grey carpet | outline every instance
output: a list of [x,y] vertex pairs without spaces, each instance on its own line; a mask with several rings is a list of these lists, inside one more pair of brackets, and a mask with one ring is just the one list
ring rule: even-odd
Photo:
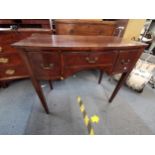
[[33,103],[34,103],[34,99],[33,99],[36,95],[35,93],[34,95],[34,90],[29,80],[22,80],[24,81],[13,82],[9,87],[4,89],[0,89],[0,133],[1,135],[20,134],[24,134],[27,123],[27,121],[31,112]]
[[96,72],[89,72],[85,71],[77,74],[73,77],[70,77],[63,81],[54,82],[54,90],[49,91],[48,85],[44,84],[44,92],[45,92],[51,114],[50,115],[46,115],[43,110],[37,97],[35,97],[35,104],[33,105],[32,112],[29,118],[25,132],[25,134],[37,134],[70,135],[80,135],[87,134],[87,130],[83,122],[82,115],[80,112],[76,99],[77,96],[81,96],[86,108],[89,117],[95,114],[100,117],[100,122],[97,124],[92,124],[95,130],[95,134],[104,134],[102,135],[111,134],[153,134],[153,133],[144,120],[141,118],[127,101],[127,95],[124,99],[121,95],[117,95],[112,104],[108,104],[108,95],[112,92],[111,88],[115,85],[113,84],[109,84],[108,80],[103,80],[102,84],[100,85],[97,84],[97,76]]

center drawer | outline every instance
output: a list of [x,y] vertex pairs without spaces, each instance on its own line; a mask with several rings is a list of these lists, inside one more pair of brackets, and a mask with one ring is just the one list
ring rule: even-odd
[[64,52],[63,54],[64,62],[64,66],[69,67],[74,67],[78,66],[76,67],[83,66],[105,66],[112,65],[116,59],[117,53],[117,51],[105,51],[103,52]]

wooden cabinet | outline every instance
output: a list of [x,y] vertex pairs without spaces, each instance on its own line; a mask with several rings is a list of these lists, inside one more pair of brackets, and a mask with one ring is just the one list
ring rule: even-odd
[[119,35],[121,29],[121,31],[122,31],[120,35],[121,37],[123,34],[125,29],[128,22],[128,20],[116,20],[110,21],[106,20],[106,21],[100,19],[94,20],[90,20],[82,19],[84,20],[75,19],[69,20],[65,19],[61,20],[60,19],[58,20],[54,20],[53,23],[54,21],[55,30],[55,34],[64,35],[96,35],[111,36],[115,36]]
[[[13,80],[18,79],[30,77],[26,66],[25,63],[21,57],[19,51],[13,47],[12,48],[11,44],[27,37],[34,33],[41,33],[48,34],[52,34],[50,27],[49,20],[22,20],[24,19],[19,20],[7,19],[8,20],[3,19],[5,20],[0,20],[0,85],[9,80]],[[16,29],[13,29],[12,26],[17,26]]]

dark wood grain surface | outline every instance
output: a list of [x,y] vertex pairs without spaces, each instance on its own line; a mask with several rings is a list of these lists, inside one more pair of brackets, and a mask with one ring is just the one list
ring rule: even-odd
[[147,44],[133,41],[128,41],[118,37],[110,36],[86,36],[68,35],[53,35],[39,34],[35,34],[25,39],[11,45],[18,47],[41,47],[57,49],[70,50],[70,49],[75,50],[81,49],[86,50],[90,48],[93,49],[103,49],[107,48],[111,49],[122,48],[129,48],[138,47],[136,48],[142,47],[142,48],[147,46]]

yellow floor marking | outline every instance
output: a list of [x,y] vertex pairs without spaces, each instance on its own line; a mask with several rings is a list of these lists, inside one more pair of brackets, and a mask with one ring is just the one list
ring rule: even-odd
[[91,122],[94,123],[98,123],[100,119],[99,116],[95,115],[94,114],[91,118]]
[[77,99],[77,101],[80,107],[80,110],[83,115],[83,117],[84,123],[88,130],[89,135],[95,135],[95,133],[93,127],[91,123],[98,123],[100,119],[99,116],[95,115],[93,115],[90,119],[88,116],[86,112],[85,106],[84,105],[80,96],[78,96]]
[[81,100],[81,97],[79,95],[77,98],[78,104]]
[[81,105],[80,110],[82,112],[84,112],[85,108],[84,105]]
[[84,122],[86,126],[88,125],[89,121],[89,119],[87,115],[84,117]]
[[95,135],[94,130],[95,129],[91,128],[90,135]]

